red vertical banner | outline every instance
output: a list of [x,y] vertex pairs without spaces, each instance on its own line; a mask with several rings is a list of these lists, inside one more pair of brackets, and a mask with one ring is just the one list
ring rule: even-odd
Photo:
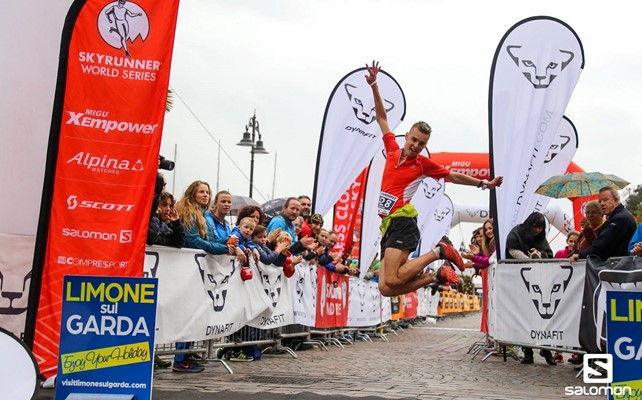
[[356,224],[358,218],[360,218],[360,209],[364,192],[365,184],[367,177],[368,168],[366,167],[349,187],[335,204],[334,209],[333,232],[337,233],[338,237],[338,241],[333,251],[343,252],[351,247],[354,243],[354,231]]
[[45,180],[45,191],[52,186],[51,203],[41,205],[50,209],[46,235],[39,229],[38,240],[46,240],[46,249],[42,258],[41,283],[33,340],[33,349],[43,374],[48,377],[56,372],[63,276],[70,275],[142,276],[146,236],[157,168],[164,117],[179,0],[162,1],[146,0],[127,1],[81,0],[73,4],[67,17],[61,50],[61,59],[51,133],[49,157],[55,159],[55,174],[51,180]]
[[403,319],[412,319],[417,317],[418,313],[418,295],[416,291],[411,292],[401,296],[403,304]]
[[349,280],[348,276],[334,273],[322,267],[317,268],[317,298],[315,326],[319,328],[324,328],[343,327],[347,326],[349,294]]

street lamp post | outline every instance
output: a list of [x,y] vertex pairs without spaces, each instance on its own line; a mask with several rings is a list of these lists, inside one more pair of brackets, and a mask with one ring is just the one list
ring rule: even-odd
[[[249,197],[252,198],[253,192],[254,164],[254,154],[268,154],[268,151],[264,147],[259,127],[259,122],[256,118],[256,111],[250,119],[245,127],[242,140],[236,145],[241,146],[251,147],[250,174],[250,180]],[[248,131],[251,126],[251,133]],[[258,135],[258,140],[255,139]]]

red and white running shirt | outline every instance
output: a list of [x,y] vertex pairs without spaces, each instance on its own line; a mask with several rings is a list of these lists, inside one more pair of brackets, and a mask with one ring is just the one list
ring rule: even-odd
[[382,179],[381,190],[378,205],[378,213],[382,218],[393,213],[410,202],[424,177],[431,177],[435,179],[445,178],[449,174],[449,170],[442,167],[423,155],[419,155],[415,158],[407,158],[399,165],[399,160],[402,154],[402,150],[399,146],[393,133],[389,132],[383,135],[384,146],[386,150],[387,156]]

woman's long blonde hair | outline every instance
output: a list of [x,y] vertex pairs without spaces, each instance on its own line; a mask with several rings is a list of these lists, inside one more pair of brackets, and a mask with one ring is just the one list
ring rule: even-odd
[[176,203],[175,207],[187,230],[192,229],[195,224],[197,225],[200,237],[207,240],[208,239],[207,230],[207,222],[204,215],[204,208],[206,211],[209,207],[209,203],[205,208],[195,201],[195,195],[200,185],[206,185],[211,198],[211,190],[210,185],[206,182],[197,180],[190,184],[186,190],[182,198]]

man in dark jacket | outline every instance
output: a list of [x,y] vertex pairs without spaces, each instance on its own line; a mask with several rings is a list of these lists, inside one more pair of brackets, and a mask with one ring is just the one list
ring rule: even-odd
[[606,220],[598,235],[588,247],[570,258],[571,262],[575,261],[579,258],[585,258],[590,255],[598,257],[604,261],[611,257],[628,256],[628,245],[636,229],[636,223],[632,215],[620,202],[619,194],[616,189],[609,187],[604,187],[599,191],[598,200]]

